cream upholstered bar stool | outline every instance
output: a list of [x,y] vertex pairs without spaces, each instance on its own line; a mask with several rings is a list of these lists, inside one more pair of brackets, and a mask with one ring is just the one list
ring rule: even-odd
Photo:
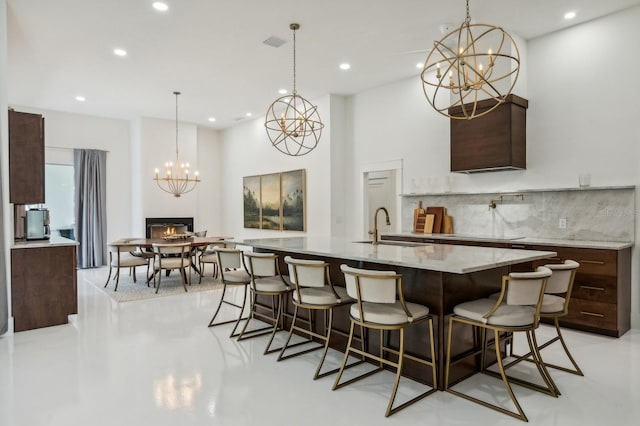
[[[154,261],[154,285],[156,288],[156,294],[159,291],[162,278],[162,271],[178,270],[180,274],[183,287],[186,293],[187,289],[186,283],[191,281],[191,245],[188,243],[153,243],[152,246],[155,256]],[[185,277],[189,269],[189,278]],[[156,287],[156,276],[158,278]]]
[[[220,276],[223,286],[222,294],[218,305],[208,327],[218,326],[224,324],[235,323],[229,337],[237,337],[240,333],[235,333],[241,321],[249,318],[247,317],[242,317],[246,305],[247,287],[251,281],[251,277],[247,271],[246,266],[244,262],[243,251],[233,248],[218,248],[213,251],[215,251],[219,268]],[[218,315],[221,311],[222,305],[229,305],[239,310],[237,317],[234,319],[215,322]],[[242,288],[242,301],[239,303],[232,300],[224,299],[229,287],[236,288]]]
[[149,286],[149,269],[150,263],[148,258],[139,257],[131,255],[130,251],[137,248],[137,246],[128,245],[125,243],[116,242],[108,245],[109,253],[109,272],[107,280],[104,286],[106,288],[111,278],[112,270],[116,269],[114,278],[116,282],[114,289],[116,292],[118,287],[120,274],[120,269],[125,268],[132,269],[133,277],[133,281],[136,282],[136,277],[135,268],[139,266],[146,266],[147,270],[146,274],[147,278],[147,286]]
[[[538,326],[544,293],[548,278],[553,274],[547,267],[538,267],[536,272],[511,273],[507,276],[503,276],[501,292],[497,299],[485,298],[462,303],[455,306],[449,323],[445,375],[445,390],[451,393],[484,406],[517,418],[524,421],[528,420],[511,387],[511,382],[557,397],[557,389],[546,369],[538,351],[534,331]],[[449,382],[451,365],[470,356],[477,356],[479,352],[465,353],[463,357],[453,360],[451,352],[452,342],[452,331],[456,323],[469,325],[481,330],[480,371],[501,378],[512,403],[517,411],[508,410],[503,407],[453,389]],[[507,375],[500,343],[500,333],[515,333],[524,331],[535,364],[545,386]],[[493,332],[493,344],[495,351],[498,373],[490,371],[486,365],[487,331]]]
[[[271,335],[263,354],[267,354],[281,350],[281,348],[270,349],[277,331],[284,331],[283,322],[284,297],[293,289],[280,272],[277,255],[273,253],[265,253],[245,252],[245,263],[250,276],[250,282],[249,286],[251,295],[250,312],[239,335],[238,341],[267,334]],[[248,326],[255,317],[274,323],[271,325],[247,331]],[[269,307],[258,302],[259,296],[272,297],[272,305]],[[266,308],[272,311],[270,316],[260,312],[259,308]]]
[[[538,345],[538,350],[541,351],[556,342],[560,342],[566,355],[573,367],[569,368],[555,364],[545,362],[545,366],[581,376],[584,375],[582,371],[573,357],[562,335],[559,323],[559,319],[567,315],[576,272],[580,265],[578,262],[571,260],[566,260],[562,263],[558,264],[548,264],[544,266],[552,271],[552,275],[548,279],[543,298],[540,317],[553,320],[556,335],[547,341]],[[531,351],[527,354],[518,358],[531,360]]]
[[[396,369],[396,376],[391,395],[384,416],[389,416],[437,391],[436,364],[433,325],[433,320],[428,307],[405,301],[402,288],[402,275],[392,271],[378,271],[353,268],[343,264],[340,268],[344,274],[347,294],[357,300],[350,308],[350,334],[343,362],[332,389],[335,390],[383,370],[383,364]],[[431,370],[433,386],[428,390],[397,406],[393,407],[400,382],[404,363],[406,359],[428,366]],[[428,325],[429,352],[430,358],[411,355],[405,352],[405,330],[423,323]],[[378,362],[378,368],[340,383],[349,356],[352,352]],[[352,345],[353,341],[354,329],[356,325],[366,329],[378,330],[380,337],[380,350],[378,355],[357,348]],[[400,334],[398,350],[386,346],[384,340],[385,332],[398,330]],[[388,354],[394,354],[398,361],[390,361]]]
[[[288,266],[290,282],[295,286],[292,295],[292,302],[294,306],[294,312],[287,339],[277,359],[279,361],[305,354],[320,349],[324,349],[313,378],[317,379],[335,373],[339,369],[334,369],[330,371],[321,372],[329,347],[331,336],[335,331],[333,327],[333,308],[350,304],[354,302],[343,287],[335,287],[331,282],[328,263],[321,260],[314,260],[298,259],[288,256],[284,259]],[[322,333],[314,330],[312,312],[322,311],[324,315],[323,322],[324,328]],[[307,349],[285,353],[293,347],[313,343],[315,339],[323,343]],[[290,344],[292,336],[294,332],[308,336],[308,340]],[[306,309],[308,313],[308,319],[302,319],[299,315],[300,309]],[[307,327],[302,327],[298,324],[301,320],[306,323]]]

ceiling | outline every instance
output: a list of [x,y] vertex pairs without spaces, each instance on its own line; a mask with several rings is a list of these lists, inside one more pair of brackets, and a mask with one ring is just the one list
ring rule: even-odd
[[[297,88],[299,94],[311,100],[329,93],[347,95],[420,74],[415,63],[424,62],[426,49],[441,36],[439,27],[446,23],[458,26],[465,17],[465,0],[163,0],[170,6],[167,12],[159,12],[152,8],[152,0],[7,0],[8,30],[8,101],[10,106],[25,106],[108,117],[130,119],[142,116],[175,119],[175,89],[182,92],[179,102],[180,120],[220,129],[231,126],[246,118],[245,113],[262,116],[281,88],[292,89],[292,33],[288,25],[296,21],[301,27],[297,34]],[[471,21],[498,25],[527,40],[639,4],[640,0],[470,0]],[[281,48],[274,48],[261,43],[272,35],[288,41]],[[562,16],[569,11],[576,11],[577,17],[567,22]],[[113,54],[114,48],[126,49],[127,56],[119,57]],[[342,62],[351,63],[351,69],[343,72],[338,66]],[[86,102],[75,101],[77,95],[85,96]],[[207,120],[216,117],[214,124]]]

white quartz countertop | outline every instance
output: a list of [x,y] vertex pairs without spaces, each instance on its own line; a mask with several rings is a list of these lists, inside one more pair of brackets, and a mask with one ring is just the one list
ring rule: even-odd
[[431,239],[461,241],[471,241],[497,243],[507,243],[516,245],[520,244],[535,245],[544,245],[562,247],[573,247],[599,249],[619,250],[634,246],[632,242],[613,242],[605,241],[573,240],[555,239],[515,236],[510,236],[502,237],[477,235],[455,234],[424,234],[407,232],[405,233],[385,233],[381,235],[388,237],[419,238],[428,240]]
[[14,241],[10,249],[19,249],[40,248],[53,247],[78,245],[78,242],[63,237],[57,236],[51,236],[50,240],[28,240],[30,241],[22,240]]
[[293,237],[289,238],[275,238],[236,240],[236,243],[262,249],[321,256],[340,259],[361,261],[436,271],[462,274],[495,268],[503,266],[554,257],[557,253],[550,251],[539,251],[515,249],[494,248],[444,244],[403,245],[385,244],[373,245],[340,238],[322,237]]

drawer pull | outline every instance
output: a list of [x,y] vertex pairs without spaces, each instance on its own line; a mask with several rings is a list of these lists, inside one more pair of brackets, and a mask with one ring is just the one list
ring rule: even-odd
[[517,249],[525,249],[526,247],[527,246],[521,245],[512,244],[511,247]]
[[580,260],[580,263],[594,264],[599,265],[605,265],[605,262],[600,261],[584,260]]
[[591,286],[580,285],[581,288],[584,289],[591,290],[604,291],[605,289],[601,287],[597,287]]
[[589,312],[585,311],[581,311],[582,316],[583,315],[596,317],[603,318],[604,318],[604,315],[602,314]]

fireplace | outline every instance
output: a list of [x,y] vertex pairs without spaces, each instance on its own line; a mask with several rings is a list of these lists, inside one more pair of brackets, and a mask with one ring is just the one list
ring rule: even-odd
[[168,218],[145,218],[146,230],[146,238],[162,238],[162,236],[170,232],[180,234],[187,232],[193,232],[193,217],[184,218],[174,217]]

